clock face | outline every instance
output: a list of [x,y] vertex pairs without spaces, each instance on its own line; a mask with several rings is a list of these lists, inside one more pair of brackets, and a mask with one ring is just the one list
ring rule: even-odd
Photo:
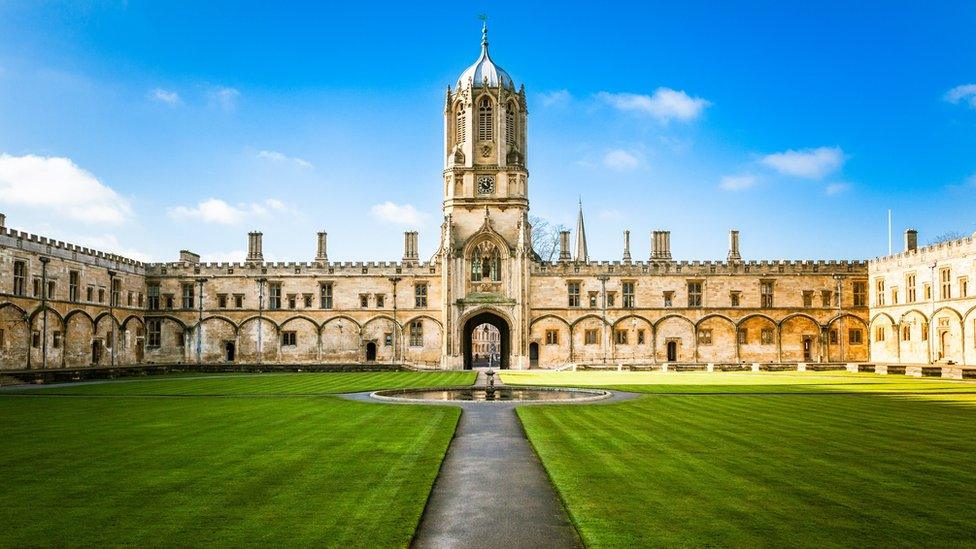
[[495,180],[493,176],[487,175],[483,175],[478,177],[477,182],[477,192],[482,195],[489,194],[493,193],[495,188]]

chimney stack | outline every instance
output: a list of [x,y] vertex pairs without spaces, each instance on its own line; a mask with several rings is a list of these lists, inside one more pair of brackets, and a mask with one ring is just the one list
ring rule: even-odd
[[630,231],[625,229],[624,234],[624,242],[623,261],[628,263],[632,261],[630,250]]
[[560,248],[559,259],[561,261],[568,261],[571,259],[570,250],[570,233],[568,230],[560,231],[560,239],[559,244]]
[[181,250],[179,256],[179,261],[187,263],[200,263],[200,255],[187,250]]
[[263,262],[262,239],[264,234],[258,231],[253,231],[248,234],[248,247],[247,262]]
[[414,231],[406,231],[404,234],[404,251],[403,260],[404,262],[411,261],[419,261],[418,244],[418,233]]
[[731,262],[736,261],[741,261],[741,257],[739,247],[739,231],[734,229],[729,231],[729,247],[727,261]]
[[328,262],[327,249],[327,233],[323,231],[317,233],[317,243],[316,262]]
[[669,260],[672,258],[670,250],[670,231],[652,231],[652,247],[650,260]]
[[905,247],[905,251],[913,251],[917,249],[918,239],[918,231],[914,229],[907,229],[904,234]]
[[0,213],[0,228],[5,228],[5,214]]

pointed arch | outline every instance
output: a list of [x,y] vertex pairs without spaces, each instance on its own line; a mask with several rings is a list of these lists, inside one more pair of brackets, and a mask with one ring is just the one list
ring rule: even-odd
[[125,320],[121,324],[121,328],[124,330],[127,325],[131,320],[135,320],[139,322],[145,328],[145,323],[141,316],[132,314],[125,318]]
[[104,317],[109,317],[115,322],[116,328],[122,328],[118,320],[112,313],[108,312],[103,312],[99,314],[94,318],[94,323],[97,329],[98,324]]
[[479,95],[475,104],[477,115],[477,141],[494,141],[494,109],[495,103],[493,98],[487,92]]
[[239,327],[237,324],[227,317],[220,315],[211,315],[200,320],[200,322],[190,327],[193,328],[210,320],[218,320],[229,325],[233,331],[235,335],[237,334]]
[[187,328],[187,324],[177,317],[171,315],[161,314],[155,314],[151,315],[146,315],[145,319],[146,321],[153,320],[168,320],[173,322],[177,324],[185,331]]
[[5,308],[10,307],[16,310],[27,320],[28,315],[25,309],[22,308],[14,303],[10,302],[0,303],[0,310]]
[[31,312],[28,318],[28,322],[32,324],[34,320],[39,314],[45,310],[54,315],[63,325],[64,319],[60,313],[49,305],[45,305],[41,304]]
[[897,325],[893,317],[887,313],[883,312],[880,312],[871,317],[869,324],[873,325],[878,318],[882,317],[886,317],[891,325]]
[[362,327],[358,321],[351,317],[346,315],[338,315],[328,319],[321,324],[320,330],[324,330],[329,324],[335,321],[342,320],[346,320],[353,324],[356,328],[360,332]]
[[823,327],[819,321],[810,315],[805,313],[799,312],[795,312],[787,315],[780,320],[778,324],[781,327],[791,320],[797,318],[804,318],[810,321],[819,328]]
[[540,321],[551,318],[559,321],[566,325],[567,328],[571,328],[572,326],[569,321],[564,318],[554,314],[545,314],[541,316],[535,318],[530,321],[529,326],[530,328],[535,324]]
[[248,317],[241,321],[238,325],[238,330],[242,330],[245,324],[252,321],[265,321],[270,323],[276,330],[280,330],[281,326],[268,317],[264,316],[253,315]]
[[571,323],[570,326],[573,330],[579,324],[588,319],[595,319],[608,326],[610,325],[610,322],[606,320],[601,316],[596,314],[590,313],[578,318]]
[[293,321],[302,320],[308,321],[310,323],[315,327],[316,331],[320,331],[321,327],[315,320],[308,316],[304,315],[296,315],[292,316],[281,322],[280,327],[282,330],[288,324]]
[[906,317],[914,313],[920,315],[928,323],[928,317],[921,311],[917,309],[911,309],[906,311],[901,315],[899,319],[899,323],[903,323],[905,321]]
[[951,307],[943,306],[936,310],[932,313],[931,318],[934,319],[940,312],[945,311],[949,311],[955,314],[960,323],[962,323],[965,317],[957,310]]
[[836,322],[841,319],[846,318],[852,318],[858,322],[866,329],[867,329],[869,325],[867,321],[861,317],[852,313],[845,312],[837,315],[828,320],[825,325],[828,329]]
[[362,324],[362,329],[364,330],[371,324],[376,321],[385,320],[391,323],[398,328],[402,328],[402,326],[391,316],[385,314],[382,314],[371,317]]
[[654,322],[653,325],[655,329],[666,320],[673,318],[686,321],[694,330],[696,326],[695,322],[688,318],[683,315],[675,313],[671,313],[663,316]]
[[974,306],[967,310],[963,316],[963,320],[967,319],[972,313],[976,312],[976,305],[974,305]]
[[710,319],[715,318],[721,319],[727,321],[734,329],[737,327],[737,323],[731,318],[725,315],[717,313],[711,313],[705,315],[696,322],[695,325],[696,330],[706,321]]
[[403,326],[406,326],[413,322],[417,320],[424,319],[428,320],[436,324],[441,330],[443,327],[442,323],[437,319],[432,316],[425,314],[419,314],[409,319],[403,323]]
[[75,309],[70,311],[65,315],[64,319],[65,325],[69,322],[71,318],[77,315],[80,315],[88,319],[93,330],[94,330],[95,322],[94,318],[86,311],[82,309]]
[[629,313],[617,319],[611,323],[607,324],[615,328],[624,321],[628,319],[637,319],[642,321],[653,327],[653,322],[649,319],[638,314],[634,313]]
[[774,326],[778,326],[778,323],[771,317],[765,314],[761,313],[753,313],[745,316],[739,319],[736,323],[737,326],[741,326],[743,324],[747,321],[754,318],[759,318],[764,319],[770,323]]

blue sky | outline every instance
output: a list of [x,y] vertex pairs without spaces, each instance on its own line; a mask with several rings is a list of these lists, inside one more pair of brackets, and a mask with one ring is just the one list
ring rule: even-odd
[[887,252],[886,210],[893,209],[896,250],[903,227],[916,227],[923,243],[940,232],[976,230],[976,2],[801,2],[605,4],[562,2],[557,7],[511,2],[340,5],[194,2],[60,3],[0,1],[0,207],[13,227],[148,259],[173,261],[184,247],[211,259],[242,260],[247,230],[263,229],[266,259],[309,260],[315,255],[315,231],[328,230],[331,260],[398,259],[402,254],[402,230],[419,230],[422,255],[434,252],[440,220],[444,88],[478,57],[481,13],[488,11],[492,57],[528,90],[531,213],[572,227],[580,194],[586,211],[590,253],[596,259],[620,259],[623,229],[631,229],[634,258],[647,258],[651,229],[670,229],[676,259],[724,259],[729,228],[740,229],[745,259],[868,258]]

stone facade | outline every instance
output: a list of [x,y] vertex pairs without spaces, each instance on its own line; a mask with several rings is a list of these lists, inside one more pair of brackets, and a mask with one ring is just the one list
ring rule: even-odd
[[[489,57],[486,33],[480,58],[446,91],[442,223],[438,250],[428,262],[419,258],[417,233],[405,233],[403,258],[396,262],[329,262],[325,232],[316,235],[314,262],[264,262],[261,233],[248,234],[248,254],[240,263],[201,263],[197,254],[183,250],[178,262],[146,264],[6,229],[0,233],[0,367],[7,369],[122,364],[230,363],[239,364],[402,363],[452,369],[468,367],[477,347],[471,332],[485,322],[497,328],[502,368],[559,367],[571,364],[657,365],[668,363],[851,362],[870,357],[867,302],[868,264],[860,261],[742,261],[737,230],[732,232],[726,261],[674,261],[670,249],[670,232],[656,229],[647,261],[631,261],[628,230],[621,262],[589,260],[580,207],[575,258],[569,251],[569,234],[560,235],[559,261],[543,263],[534,251],[530,221],[526,93]],[[33,293],[34,279],[55,284],[49,297]]]
[[910,230],[905,232],[905,248],[903,252],[875,259],[869,262],[869,275],[871,287],[871,360],[886,363],[917,364],[941,363],[967,366],[976,364],[976,294],[972,285],[976,279],[976,235],[924,247],[917,248],[917,232]]

